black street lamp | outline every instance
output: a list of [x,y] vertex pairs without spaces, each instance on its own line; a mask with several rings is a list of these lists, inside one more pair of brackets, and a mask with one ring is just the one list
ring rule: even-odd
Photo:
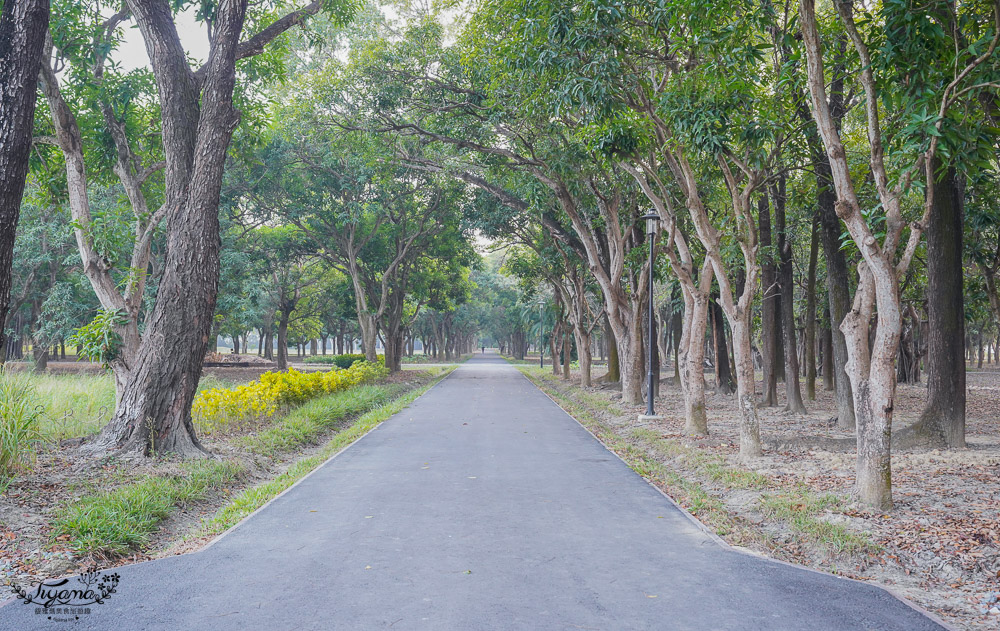
[[659,216],[656,212],[651,210],[640,218],[646,220],[646,232],[649,243],[649,253],[648,257],[649,271],[648,296],[647,351],[647,405],[646,416],[655,417],[654,404],[654,379],[653,360],[654,328],[654,306],[653,293],[654,289],[653,266],[655,236],[658,230]]
[[544,300],[539,303],[539,313],[540,317],[539,332],[539,341],[540,363],[540,368],[544,368],[544,355],[543,332],[544,317],[543,319]]

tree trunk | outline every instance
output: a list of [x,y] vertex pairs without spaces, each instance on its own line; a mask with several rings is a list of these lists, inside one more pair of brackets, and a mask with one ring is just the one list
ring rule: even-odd
[[288,347],[287,337],[289,318],[289,313],[282,311],[279,314],[277,334],[277,368],[279,371],[288,369],[288,357],[287,353]]
[[580,370],[580,382],[582,387],[590,387],[592,382],[591,373],[591,365],[592,361],[591,348],[591,334],[581,327],[574,327],[574,332],[578,353],[578,358]]
[[376,342],[378,331],[377,323],[373,315],[359,310],[358,315],[358,321],[361,332],[362,347],[367,361],[372,362],[377,362],[377,351]]
[[560,375],[560,365],[561,331],[561,323],[557,320],[549,336],[549,340],[550,354],[552,361],[551,369],[554,376]]
[[777,326],[779,298],[773,252],[769,202],[766,195],[762,193],[758,200],[758,215],[761,249],[761,288],[762,292],[761,305],[761,354],[763,373],[763,389],[761,405],[769,407],[777,405],[776,385],[777,381],[776,365],[778,361],[778,349]]
[[[684,302],[684,315],[679,343],[680,351],[678,362],[680,366],[680,381],[685,403],[685,434],[697,436],[708,434],[707,413],[705,398],[704,359],[705,346],[704,341],[708,322],[709,298],[704,291],[689,291],[682,288],[682,295]],[[712,279],[703,276],[712,274],[711,267],[707,265],[702,268],[701,286],[710,287]]]
[[563,357],[563,378],[569,380],[571,376],[571,365],[572,343],[573,338],[569,327],[564,327],[563,340],[563,347],[562,351]]
[[806,289],[807,293],[806,302],[804,352],[806,397],[810,400],[816,400],[816,330],[817,318],[816,295],[816,283],[818,256],[819,233],[818,226],[818,215],[814,213],[811,227],[810,252],[806,283]]
[[386,323],[384,355],[385,366],[392,372],[397,372],[401,370],[401,365],[403,349],[403,336],[399,321],[391,321]]
[[835,389],[833,351],[832,347],[833,341],[833,333],[829,327],[824,327],[822,331],[823,335],[822,342],[822,367],[824,386],[824,390],[831,391]]
[[774,201],[778,250],[780,259],[778,275],[780,304],[779,308],[783,338],[786,394],[786,410],[803,415],[806,411],[801,394],[797,350],[796,329],[794,317],[794,280],[793,276],[791,242],[788,238],[785,213],[786,197],[784,176],[780,176],[770,192]]
[[49,350],[45,344],[38,345],[37,343],[32,346],[32,357],[34,364],[32,370],[36,373],[43,373],[47,370],[47,366],[50,354],[49,355]]
[[847,344],[841,326],[844,318],[851,307],[850,279],[845,255],[840,246],[841,225],[836,213],[836,199],[829,162],[825,153],[821,151],[813,156],[813,160],[817,183],[817,211],[819,215],[821,241],[826,262],[826,284],[831,325],[833,372],[837,410],[837,424],[839,428],[853,430],[856,426],[854,402],[851,383],[846,374],[846,365],[848,357]]
[[608,351],[608,368],[606,376],[607,381],[613,383],[620,382],[621,378],[617,345],[609,323],[605,320],[604,331],[604,336]]
[[[89,448],[101,451],[113,448],[147,454],[166,451],[189,455],[205,455],[195,435],[190,413],[212,327],[219,280],[220,246],[218,207],[227,151],[240,114],[232,106],[236,62],[247,5],[246,0],[219,3],[213,25],[213,47],[207,63],[198,75],[190,69],[167,0],[126,0],[144,38],[159,93],[165,159],[166,247],[164,270],[158,285],[156,303],[146,322],[146,328],[124,394],[112,419]],[[275,22],[276,27],[260,46],[320,8],[317,2],[297,13],[295,19]]]
[[730,370],[730,360],[726,337],[723,311],[714,298],[710,302],[709,312],[712,326],[713,342],[715,353],[715,363],[716,391],[723,394],[732,394],[736,390],[732,374]]
[[680,313],[675,313],[672,318],[671,323],[672,328],[674,375],[674,383],[679,385],[681,382],[680,363],[679,359],[680,353],[680,340],[682,335],[683,321]]
[[28,171],[36,100],[36,87],[49,16],[49,0],[6,0],[0,10],[0,365],[6,360],[6,323],[10,298],[13,251],[21,203]]
[[741,416],[740,431],[740,455],[744,458],[756,457],[762,454],[759,433],[759,420],[756,409],[754,386],[755,382],[750,340],[750,313],[731,321],[733,330],[734,352],[737,374],[737,402]]
[[964,186],[963,178],[952,166],[936,185],[927,227],[927,299],[929,319],[927,373],[928,392],[927,403],[917,423],[896,437],[902,442],[911,432],[918,441],[938,446],[965,447],[966,372],[963,341],[965,336],[963,248]]
[[[660,392],[661,372],[661,357],[658,345],[652,341],[652,367],[654,391],[653,395],[654,399],[659,396]],[[658,337],[659,325],[654,317],[653,324],[653,338]]]

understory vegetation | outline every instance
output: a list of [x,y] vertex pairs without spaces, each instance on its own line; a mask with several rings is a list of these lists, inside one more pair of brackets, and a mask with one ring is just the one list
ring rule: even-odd
[[[55,498],[44,518],[51,524],[44,532],[44,545],[55,551],[66,550],[78,559],[97,558],[107,562],[150,551],[152,546],[170,544],[160,534],[164,522],[175,518],[178,511],[200,506],[217,508],[219,515],[191,523],[169,537],[201,538],[221,532],[401,408],[454,369],[409,372],[407,380],[384,384],[385,367],[360,362],[348,369],[327,373],[315,373],[317,381],[327,376],[325,384],[339,384],[327,393],[321,384],[309,389],[295,376],[279,381],[282,395],[276,413],[244,426],[238,420],[225,420],[223,410],[216,413],[221,429],[206,436],[219,456],[209,459],[185,461],[159,454],[139,477],[131,474],[127,463],[108,458],[98,469],[81,471],[73,481],[83,493],[67,487],[68,497]],[[241,419],[244,412],[237,406],[234,411]]]
[[389,371],[382,365],[360,361],[351,363],[349,367],[315,372],[300,372],[291,367],[286,372],[266,372],[258,379],[247,384],[230,388],[211,388],[203,390],[196,396],[192,408],[192,417],[195,424],[202,433],[223,432],[243,428],[273,417],[280,408],[304,403],[323,394],[330,394],[374,381],[387,375]]

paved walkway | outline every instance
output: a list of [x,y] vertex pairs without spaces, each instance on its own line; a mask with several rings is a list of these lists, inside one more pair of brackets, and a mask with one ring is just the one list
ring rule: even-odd
[[700,530],[509,365],[493,355],[471,359],[439,385],[202,552],[120,568],[119,592],[76,623],[55,623],[17,601],[0,609],[0,629],[167,629],[171,630],[434,629],[461,631],[481,629],[594,629],[880,631],[941,630],[940,626],[879,588],[764,560],[724,548]]

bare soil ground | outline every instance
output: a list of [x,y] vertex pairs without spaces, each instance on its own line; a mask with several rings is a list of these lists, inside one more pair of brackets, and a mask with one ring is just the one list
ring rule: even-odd
[[[720,499],[740,523],[756,529],[759,536],[748,538],[735,531],[724,538],[759,553],[862,580],[877,582],[942,617],[957,628],[981,631],[1000,629],[1000,614],[983,612],[983,597],[1000,589],[1000,372],[985,370],[968,374],[967,450],[913,450],[893,453],[894,510],[887,514],[872,512],[847,501],[843,509],[827,511],[823,518],[865,535],[881,547],[877,553],[833,554],[821,545],[805,545],[786,528],[761,514],[756,492],[726,488],[690,470],[682,475],[695,479],[711,494]],[[766,476],[777,485],[802,484],[817,493],[832,493],[850,498],[854,476],[854,453],[799,445],[787,439],[808,436],[848,439],[853,435],[836,427],[834,397],[818,383],[817,401],[807,401],[807,415],[785,413],[783,401],[778,407],[759,408],[763,438],[772,440],[763,457],[744,464],[738,460],[738,415],[733,396],[712,393],[710,375],[706,375],[710,387],[708,397],[709,437],[697,438],[683,436],[683,400],[680,390],[665,378],[655,408],[664,418],[651,424],[637,420],[646,408],[609,404],[618,399],[615,386],[601,384],[588,390],[610,401],[603,410],[585,406],[622,436],[641,426],[697,449],[724,457],[732,466],[743,466]],[[894,430],[914,422],[925,404],[926,388],[922,385],[899,385]],[[555,382],[559,392],[580,404],[582,389],[570,382]],[[779,396],[783,399],[783,384],[779,383]],[[673,460],[670,467],[684,467]]]
[[[220,458],[242,458],[249,466],[249,471],[228,488],[212,491],[205,499],[175,508],[142,549],[127,557],[110,559],[76,556],[59,541],[52,538],[51,523],[60,508],[86,495],[115,488],[149,475],[183,475],[175,460],[162,458],[123,461],[116,457],[89,458],[82,455],[76,446],[68,444],[51,446],[40,454],[31,473],[16,478],[0,496],[0,586],[13,582],[24,585],[48,578],[77,573],[96,562],[103,568],[187,552],[199,548],[213,537],[189,538],[201,525],[204,519],[211,517],[235,495],[244,489],[278,476],[299,460],[317,453],[338,429],[333,429],[310,446],[274,459],[250,458],[240,446],[240,440],[248,433],[202,437],[202,442],[213,455]],[[406,390],[415,389],[433,378],[428,372],[404,371],[390,376],[385,382],[407,385]],[[218,368],[205,371],[225,371],[217,376],[233,381],[248,381],[264,371],[253,368]]]

